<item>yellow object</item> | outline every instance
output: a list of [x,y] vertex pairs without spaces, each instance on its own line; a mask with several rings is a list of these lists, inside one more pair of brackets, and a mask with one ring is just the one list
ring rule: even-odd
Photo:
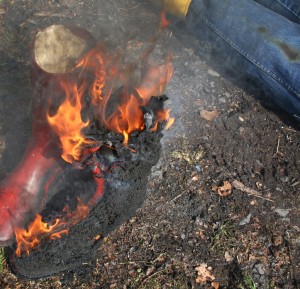
[[180,17],[185,17],[187,13],[189,7],[192,0],[162,0],[162,4],[163,4],[165,10],[168,12]]

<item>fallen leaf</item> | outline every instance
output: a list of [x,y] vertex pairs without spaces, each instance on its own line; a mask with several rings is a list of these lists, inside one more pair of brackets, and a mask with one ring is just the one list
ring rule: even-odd
[[211,273],[209,267],[208,269],[207,264],[204,263],[195,268],[195,271],[196,269],[198,275],[196,279],[196,283],[200,283],[204,282],[211,281],[215,280],[215,276]]
[[202,240],[206,240],[206,237],[203,231],[199,231],[199,236]]
[[276,247],[282,244],[283,243],[283,239],[282,236],[276,236],[273,238],[273,242]]
[[211,284],[214,289],[219,289],[220,287],[220,286],[219,282],[212,282]]
[[226,251],[224,256],[227,263],[228,262],[229,263],[233,261],[233,258],[228,251]]
[[172,152],[172,157],[182,160],[182,159],[189,163],[190,165],[192,162],[192,160],[190,154],[187,152],[179,151],[176,151]]
[[220,196],[225,197],[231,194],[232,192],[232,186],[228,181],[224,181],[223,184],[223,186],[213,186],[212,189],[213,191],[217,191]]
[[101,237],[100,233],[98,236],[97,234],[94,238],[94,241],[98,241]]
[[198,181],[199,179],[199,177],[198,176],[194,176],[193,178],[192,176],[192,181]]
[[217,191],[218,190],[218,186],[214,185],[212,188],[213,191]]
[[209,110],[201,110],[200,113],[200,117],[206,120],[210,121],[217,117],[218,115],[218,114],[217,110],[207,111]]
[[279,216],[283,217],[287,217],[288,213],[289,215],[289,210],[283,209],[275,209],[275,211]]
[[247,224],[250,223],[251,218],[252,214],[248,214],[247,217],[246,217],[240,221],[239,225],[242,226]]

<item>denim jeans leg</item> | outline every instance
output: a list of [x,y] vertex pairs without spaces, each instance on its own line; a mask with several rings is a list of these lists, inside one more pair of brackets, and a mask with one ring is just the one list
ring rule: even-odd
[[296,23],[300,23],[300,4],[299,0],[253,0],[256,2],[275,12],[292,21]]
[[[210,39],[218,41],[218,45],[223,46],[224,50],[222,63],[228,60],[234,65],[236,70],[243,72],[248,77],[261,85],[267,95],[269,100],[287,112],[300,120],[300,24],[293,22],[282,15],[286,12],[280,14],[252,0],[193,0],[191,4],[187,18],[187,28],[191,30],[193,34],[201,37],[202,32],[207,28],[214,36]],[[272,0],[281,3],[284,10],[286,8],[292,9],[295,13],[299,7],[292,4],[296,1]]]
[[278,2],[285,8],[293,14],[298,18],[298,24],[300,21],[300,4],[298,0],[274,0]]

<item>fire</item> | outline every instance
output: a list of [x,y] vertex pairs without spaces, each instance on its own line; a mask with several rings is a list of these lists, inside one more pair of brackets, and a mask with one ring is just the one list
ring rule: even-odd
[[175,120],[174,118],[170,117],[170,109],[164,109],[160,111],[158,111],[156,118],[157,118],[155,123],[152,129],[150,130],[155,131],[157,130],[158,123],[166,120],[167,122],[165,128],[168,129],[172,126]]
[[[130,140],[130,133],[145,130],[144,115],[141,107],[149,104],[152,96],[159,96],[172,77],[173,69],[171,64],[172,56],[168,57],[162,65],[146,65],[144,74],[140,83],[133,88],[129,82],[130,77],[126,75],[126,69],[119,70],[118,59],[112,55],[104,54],[101,47],[97,45],[86,54],[77,64],[72,72],[58,77],[57,81],[64,98],[54,114],[50,112],[50,108],[56,103],[52,103],[51,94],[47,120],[50,126],[60,139],[62,152],[61,156],[67,163],[81,162],[85,156],[85,147],[94,143],[85,137],[83,130],[89,126],[90,122],[96,120],[107,129],[123,135],[123,144],[127,145]],[[71,212],[67,207],[62,213],[64,217],[49,223],[43,222],[41,215],[37,214],[35,219],[26,229],[17,227],[14,228],[17,244],[16,253],[19,257],[23,251],[29,254],[30,250],[34,248],[46,237],[52,239],[61,238],[62,234],[67,234],[70,225],[74,225],[89,215],[90,205],[86,205],[78,199],[77,211]],[[175,121],[170,116],[170,110],[154,108],[155,112],[154,121],[151,131],[156,131],[159,122],[167,122],[167,128]],[[97,190],[91,202],[91,205],[102,196],[104,182],[96,158],[93,173],[97,185]],[[89,119],[83,120],[83,109],[87,109]],[[115,92],[117,86],[119,94]],[[168,25],[164,21],[163,26]],[[69,219],[66,224],[65,219]]]
[[[18,227],[14,227],[14,230],[17,244],[16,255],[20,257],[22,252],[29,254],[30,250],[36,247],[41,241],[43,238],[47,237],[53,240],[59,238],[61,238],[63,234],[68,234],[69,230],[65,228],[67,223],[61,219],[57,218],[50,224],[42,221],[42,215],[36,214],[35,220],[29,224],[28,229]],[[68,208],[64,208],[64,212],[68,214],[68,223],[74,225],[86,218],[89,213],[89,209],[79,198],[78,200],[77,209],[70,213]]]
[[126,130],[124,130],[122,131],[124,138],[123,142],[126,146],[128,144],[129,136]]
[[[131,133],[136,130],[142,131],[145,128],[144,123],[143,114],[140,108],[141,106],[145,106],[149,103],[151,96],[160,95],[171,78],[173,73],[173,69],[171,63],[172,57],[170,55],[162,66],[149,66],[140,85],[134,89],[135,93],[129,91],[129,89],[125,90],[125,93],[121,93],[121,104],[118,106],[116,111],[107,118],[104,117],[103,121],[110,130],[123,134],[124,138],[123,144],[127,144]],[[169,110],[162,109],[160,112],[158,110],[157,121],[160,122],[170,119],[170,114]],[[155,127],[152,131],[156,131]]]
[[71,219],[75,220],[77,218],[79,220],[85,219],[88,216],[89,212],[90,211],[88,206],[84,204],[80,198],[78,198],[77,210],[72,214]]
[[[83,79],[88,77],[91,81],[82,81],[80,86],[77,82],[70,78],[64,78],[61,84],[66,96],[65,100],[60,106],[54,116],[48,116],[48,121],[60,139],[63,151],[62,158],[68,162],[79,161],[82,153],[82,145],[88,143],[81,130],[89,125],[89,121],[82,121],[81,114],[82,106],[87,93],[90,97],[95,116],[106,128],[124,136],[124,144],[128,143],[130,135],[133,131],[144,129],[144,125],[143,114],[140,107],[148,104],[151,96],[160,95],[172,76],[173,70],[171,63],[172,59],[170,54],[162,65],[148,65],[146,72],[139,86],[130,89],[123,71],[119,71],[115,62],[115,56],[104,55],[102,48],[98,45],[93,49],[77,64],[76,68],[79,72],[78,79]],[[120,95],[116,96],[112,94],[114,83],[123,83]],[[162,111],[158,121],[163,121],[169,118],[169,112]],[[108,106],[116,100],[118,104],[112,113],[108,114]],[[106,59],[110,59],[112,63],[106,62]]]
[[166,14],[165,10],[161,10],[160,15],[160,29],[164,29],[169,26],[169,22],[166,16]]
[[105,123],[108,128],[118,133],[123,134],[124,138],[123,143],[127,144],[128,142],[129,134],[136,130],[143,130],[144,126],[143,119],[143,114],[140,108],[140,104],[137,98],[132,94],[126,94],[122,96],[122,104],[119,105],[114,113],[105,120]]
[[[60,221],[59,219],[56,219],[53,225],[50,225],[42,221],[42,216],[38,214],[37,213],[35,220],[29,225],[28,230],[27,230],[23,228],[15,227],[14,229],[16,238],[17,246],[16,252],[17,256],[20,256],[22,251],[25,251],[28,255],[30,251],[30,249],[31,249],[35,248],[40,242],[40,236],[44,234],[48,234],[52,231],[59,225]],[[50,233],[50,237],[51,239],[51,235]]]
[[48,115],[48,121],[52,128],[58,135],[60,139],[63,151],[62,156],[63,159],[71,164],[75,160],[79,161],[81,154],[81,145],[87,142],[81,130],[89,125],[89,121],[86,122],[82,121],[81,113],[82,105],[82,95],[84,91],[80,86],[78,89],[77,84],[70,80],[68,81],[64,80],[66,81],[61,82],[61,88],[65,91],[66,99],[59,107],[56,114],[53,116]]
[[[97,45],[95,48],[90,50],[86,55],[75,67],[80,70],[81,76],[83,75],[92,74],[93,80],[89,89],[89,93],[91,96],[92,105],[97,106],[103,98],[105,85],[108,79],[108,75],[106,71],[108,69],[104,60],[105,56],[100,45]],[[110,68],[111,73],[115,68]]]
[[149,100],[151,96],[156,96],[162,94],[165,87],[169,82],[173,74],[172,59],[172,55],[170,54],[162,65],[149,65],[142,81],[140,85],[136,89],[140,97],[144,99],[144,105],[146,105]]

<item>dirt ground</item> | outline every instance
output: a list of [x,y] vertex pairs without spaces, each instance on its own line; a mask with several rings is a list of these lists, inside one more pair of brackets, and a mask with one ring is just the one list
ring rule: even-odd
[[[152,169],[147,188],[147,199],[134,217],[107,236],[94,259],[77,270],[38,280],[24,280],[11,273],[4,259],[0,275],[0,288],[218,288],[238,288],[243,289],[265,288],[300,288],[300,151],[300,126],[280,112],[269,109],[248,92],[237,86],[218,70],[218,66],[209,55],[209,45],[178,34],[185,33],[183,27],[178,33],[171,26],[161,36],[154,53],[154,60],[163,60],[169,51],[173,54],[174,74],[167,90],[169,98],[168,104],[176,121],[163,138],[163,151],[159,163]],[[14,167],[22,156],[29,138],[31,117],[29,73],[32,41],[36,32],[52,24],[72,24],[87,29],[110,49],[119,50],[137,50],[148,42],[157,29],[158,15],[147,1],[127,0],[123,1],[27,0],[0,1],[0,103],[0,176],[2,180]]]

